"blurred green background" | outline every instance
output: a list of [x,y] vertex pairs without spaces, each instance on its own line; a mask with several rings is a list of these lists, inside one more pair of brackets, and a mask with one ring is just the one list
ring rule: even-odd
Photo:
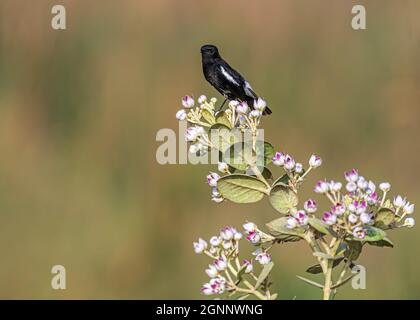
[[[184,94],[219,96],[202,78],[199,48],[204,42],[219,45],[223,56],[249,79],[255,90],[267,99],[274,112],[273,116],[264,119],[265,135],[279,150],[285,150],[305,162],[313,151],[322,156],[325,164],[311,176],[303,191],[302,199],[308,197],[316,180],[324,177],[340,179],[343,171],[356,166],[365,177],[378,182],[391,181],[393,194],[401,193],[414,203],[420,204],[419,140],[420,130],[420,2],[416,0],[350,1],[323,0],[251,1],[237,0],[187,1],[83,0],[61,1],[0,0],[0,298],[155,298],[200,299],[199,288],[207,279],[203,271],[209,260],[193,253],[192,242],[199,236],[208,238],[225,225],[241,226],[246,219],[262,224],[278,216],[266,200],[253,205],[213,204],[204,179],[211,165],[158,165],[155,159],[157,131],[162,128],[178,128],[174,115]],[[354,290],[349,285],[339,293],[338,298],[365,299],[420,298],[419,248],[420,228],[396,230],[388,235],[397,244],[394,249],[367,248],[359,261],[367,268],[367,290]],[[278,247],[273,253],[277,266],[274,275],[274,289],[281,299],[309,299],[321,297],[319,292],[296,279],[314,260],[305,244],[295,243]],[[367,31],[354,31],[351,27],[351,6],[356,3],[365,5],[367,10]],[[50,27],[53,4],[64,4],[67,10],[67,31],[56,31]],[[51,290],[51,266],[63,264],[67,272],[67,291]]]

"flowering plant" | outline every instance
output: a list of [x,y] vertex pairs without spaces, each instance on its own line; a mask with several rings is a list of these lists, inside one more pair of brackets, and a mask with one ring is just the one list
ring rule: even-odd
[[[389,200],[390,183],[385,182],[378,184],[366,179],[355,169],[344,173],[345,185],[340,182],[321,180],[316,183],[314,192],[327,198],[331,206],[318,216],[317,200],[309,199],[300,204],[298,194],[308,174],[322,164],[322,159],[316,155],[310,155],[307,167],[298,162],[289,154],[275,151],[271,144],[260,139],[263,133],[259,128],[266,102],[259,97],[251,108],[246,102],[231,101],[226,111],[215,111],[216,98],[208,99],[201,95],[196,106],[193,97],[185,96],[182,100],[183,107],[175,116],[181,121],[186,120],[189,125],[184,136],[190,144],[189,151],[202,156],[212,150],[216,150],[218,169],[223,176],[211,171],[207,177],[207,183],[211,188],[212,200],[218,203],[228,200],[237,203],[255,203],[266,197],[280,216],[266,224],[267,231],[263,232],[252,222],[245,222],[243,234],[232,227],[223,228],[220,233],[209,240],[210,246],[203,238],[194,243],[195,252],[205,254],[214,260],[205,271],[211,280],[201,288],[204,295],[222,294],[240,299],[251,297],[262,299],[275,299],[277,295],[271,293],[269,277],[274,265],[269,252],[275,244],[299,241],[307,242],[318,263],[305,270],[312,274],[322,273],[325,279],[322,284],[300,276],[298,278],[322,290],[324,299],[333,299],[338,289],[349,281],[355,274],[348,275],[365,246],[394,247],[386,232],[391,229],[414,226],[415,220],[411,217],[415,206],[399,195]],[[254,258],[241,261],[239,257],[239,243],[244,234],[250,243],[257,248],[253,253]],[[284,170],[276,179],[268,168],[270,164]],[[334,279],[334,269],[342,265],[341,270]],[[253,264],[256,260],[261,267],[256,273]]]

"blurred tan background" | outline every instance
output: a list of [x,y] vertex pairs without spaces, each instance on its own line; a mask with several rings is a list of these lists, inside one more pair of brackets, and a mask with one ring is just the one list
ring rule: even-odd
[[[394,193],[401,193],[420,206],[419,138],[420,130],[420,2],[415,0],[351,1],[320,0],[256,1],[241,0],[183,1],[179,0],[59,1],[1,0],[0,7],[0,298],[175,298],[200,299],[199,288],[207,279],[204,273],[208,260],[193,253],[192,243],[198,236],[209,237],[228,223],[239,227],[247,219],[261,224],[278,217],[266,200],[254,205],[213,204],[204,178],[211,166],[197,165],[160,165],[155,162],[156,132],[161,128],[178,128],[175,113],[184,94],[219,96],[202,78],[199,48],[204,43],[217,43],[223,56],[246,76],[256,90],[267,99],[275,114],[264,120],[267,140],[305,162],[313,151],[324,157],[324,165],[308,179],[302,199],[308,197],[316,180],[324,177],[340,179],[343,171],[356,166],[366,177],[378,182],[389,180]],[[393,249],[368,248],[360,260],[367,269],[367,289],[355,291],[348,285],[337,298],[362,299],[420,299],[419,250],[420,233],[418,228],[398,230],[388,234],[397,246]],[[318,299],[321,293],[296,279],[314,261],[304,244],[289,244],[275,249],[275,289],[281,299]],[[350,28],[352,4],[367,5],[367,31],[355,31]],[[53,4],[65,4],[67,11],[67,31],[55,31],[50,27]],[[51,266],[63,264],[67,271],[67,291],[51,290]]]

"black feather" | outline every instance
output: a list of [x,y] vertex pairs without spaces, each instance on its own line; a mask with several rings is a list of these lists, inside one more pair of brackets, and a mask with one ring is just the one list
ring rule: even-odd
[[[203,73],[207,81],[220,93],[227,99],[230,100],[246,101],[252,109],[254,101],[258,96],[241,74],[231,67],[219,54],[217,47],[210,45],[205,45],[201,47]],[[263,114],[270,114],[273,112],[267,107],[266,107]]]

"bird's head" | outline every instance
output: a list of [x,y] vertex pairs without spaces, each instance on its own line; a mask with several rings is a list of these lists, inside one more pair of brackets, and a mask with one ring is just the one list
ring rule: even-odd
[[203,58],[215,58],[219,57],[219,53],[217,47],[213,45],[203,45],[201,48],[201,53]]

